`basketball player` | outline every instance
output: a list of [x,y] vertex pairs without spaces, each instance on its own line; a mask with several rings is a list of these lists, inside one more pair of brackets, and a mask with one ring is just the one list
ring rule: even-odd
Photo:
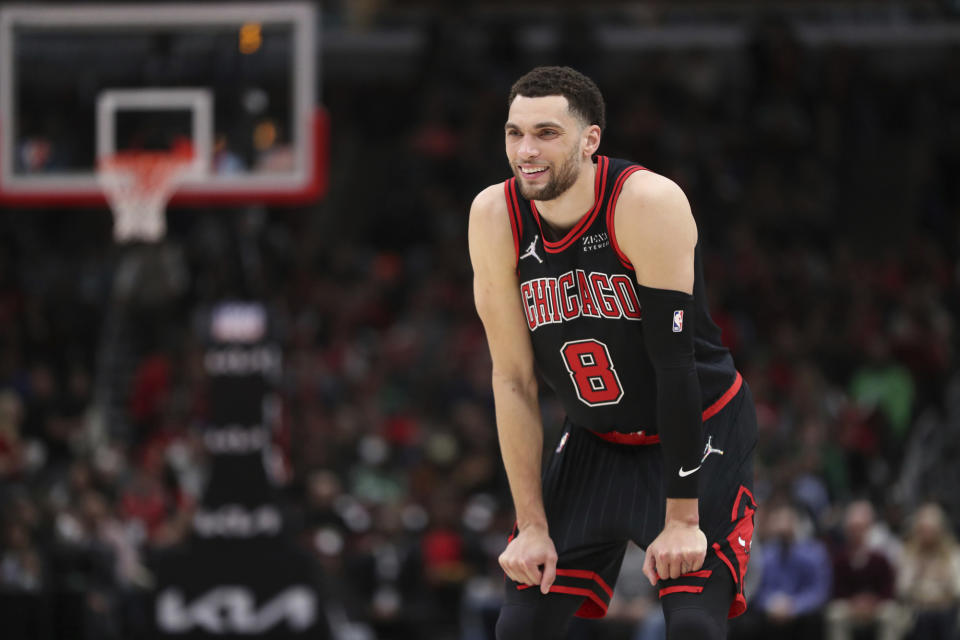
[[[498,639],[563,638],[572,616],[604,616],[629,539],[646,550],[644,573],[658,587],[670,639],[725,639],[727,619],[744,611],[743,583],[753,531],[752,454],[757,432],[753,401],[708,313],[694,217],[682,190],[670,180],[628,161],[596,156],[605,122],[603,98],[593,81],[570,68],[539,67],[520,78],[512,88],[505,131],[506,153],[515,177],[481,191],[470,209],[469,245],[475,276],[475,301],[487,335],[493,362],[493,385],[500,445],[517,515],[516,527],[499,561],[506,574],[506,599],[497,624]],[[547,467],[541,476],[542,433],[535,366],[562,402],[568,417]]]

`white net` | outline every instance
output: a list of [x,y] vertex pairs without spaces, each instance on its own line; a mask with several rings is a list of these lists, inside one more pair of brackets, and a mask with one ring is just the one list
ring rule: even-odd
[[193,157],[191,153],[182,151],[158,152],[154,151],[128,151],[104,157],[98,164],[98,180],[106,196],[114,217],[114,237],[116,242],[123,243],[138,241],[153,243],[163,238],[166,232],[165,208],[167,203],[184,180],[190,168]]

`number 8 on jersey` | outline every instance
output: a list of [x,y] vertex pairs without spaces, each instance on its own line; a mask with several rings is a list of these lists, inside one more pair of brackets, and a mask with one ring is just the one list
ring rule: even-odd
[[623,396],[623,389],[610,357],[608,349],[604,343],[594,339],[584,339],[564,343],[560,350],[565,365],[573,383],[579,400],[589,406],[597,406],[617,404]]

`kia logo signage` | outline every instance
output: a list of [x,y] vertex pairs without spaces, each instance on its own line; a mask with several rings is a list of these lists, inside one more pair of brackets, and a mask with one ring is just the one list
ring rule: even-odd
[[243,586],[218,586],[202,594],[191,602],[187,601],[182,590],[177,587],[169,587],[160,592],[156,601],[156,616],[158,628],[166,634],[183,634],[199,629],[211,635],[228,634],[262,634],[281,625],[298,632],[306,630],[316,623],[318,603],[315,593],[309,586],[295,585],[287,588],[258,607],[253,591]]

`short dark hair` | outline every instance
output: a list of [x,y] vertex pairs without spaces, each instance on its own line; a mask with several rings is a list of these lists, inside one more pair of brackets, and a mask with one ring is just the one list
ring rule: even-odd
[[518,79],[512,86],[508,101],[508,109],[517,96],[536,97],[559,95],[567,99],[570,111],[589,124],[599,126],[602,131],[605,127],[605,103],[599,88],[589,77],[569,67],[563,66],[541,66],[533,69]]

